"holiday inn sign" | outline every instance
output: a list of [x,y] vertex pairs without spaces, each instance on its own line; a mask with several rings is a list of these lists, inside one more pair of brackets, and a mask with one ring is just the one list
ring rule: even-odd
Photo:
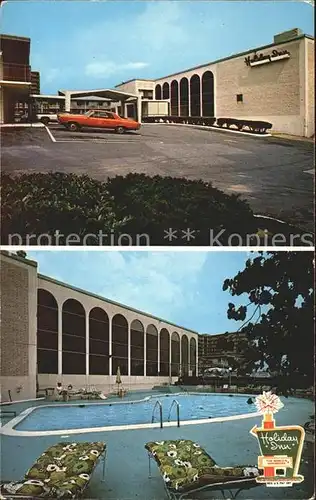
[[279,51],[275,49],[274,49],[271,54],[256,53],[252,56],[254,57],[249,56],[245,58],[245,63],[246,65],[251,67],[260,65],[290,58],[290,54],[288,50]]

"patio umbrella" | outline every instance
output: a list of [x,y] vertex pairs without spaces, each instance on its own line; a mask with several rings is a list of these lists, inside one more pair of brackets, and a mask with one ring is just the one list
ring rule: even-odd
[[121,377],[120,366],[118,366],[116,376],[116,384],[118,384],[118,385],[122,383]]

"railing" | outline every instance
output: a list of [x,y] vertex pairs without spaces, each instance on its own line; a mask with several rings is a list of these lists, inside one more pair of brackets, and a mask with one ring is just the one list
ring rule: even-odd
[[177,426],[180,427],[180,405],[178,401],[174,399],[170,407],[168,418],[168,422],[170,422],[171,412],[174,405],[176,405],[177,411]]
[[160,424],[160,428],[163,428],[163,422],[162,409],[162,405],[160,401],[158,400],[157,400],[154,406],[152,416],[152,423],[154,423],[155,411],[157,406],[159,406]]
[[1,80],[11,81],[30,82],[31,80],[31,67],[26,65],[9,63],[3,63],[0,72],[0,76]]

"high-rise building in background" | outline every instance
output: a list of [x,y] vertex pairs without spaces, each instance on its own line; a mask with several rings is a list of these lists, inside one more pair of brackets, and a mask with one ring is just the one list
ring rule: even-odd
[[40,73],[37,71],[31,71],[31,94],[40,94]]

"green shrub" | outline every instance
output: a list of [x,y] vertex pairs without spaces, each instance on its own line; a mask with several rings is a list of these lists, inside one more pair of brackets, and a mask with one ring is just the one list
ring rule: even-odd
[[[19,233],[23,238],[28,234],[53,234],[57,230],[66,236],[74,232],[81,237],[88,233],[96,234],[100,231],[117,234],[126,233],[133,237],[141,233],[148,234],[152,245],[183,245],[189,243],[180,235],[189,228],[196,231],[195,238],[189,242],[193,245],[209,245],[209,232],[212,228],[215,234],[224,229],[225,233],[220,240],[223,245],[231,233],[246,234],[257,230],[254,217],[247,203],[240,200],[237,195],[227,195],[207,183],[201,181],[159,176],[151,177],[141,174],[130,174],[124,177],[118,176],[103,183],[86,176],[61,173],[32,173],[14,177],[7,174],[2,176],[2,244],[7,243],[9,234]],[[169,229],[178,230],[178,238],[169,242],[165,237],[164,231]],[[63,240],[59,240],[59,244],[63,244]]]
[[73,233],[82,236],[88,232],[95,234],[100,230],[107,232],[113,229],[120,230],[124,225],[124,221],[118,221],[113,210],[114,205],[105,184],[93,179],[86,175],[80,176],[73,174],[57,173],[44,174],[40,173],[26,174],[15,177],[6,174],[2,175],[1,189],[2,227],[1,231],[3,245],[8,239],[8,235],[16,233],[24,237],[28,234],[48,234],[53,235],[56,229],[66,236]]
[[[125,229],[128,234],[145,233],[151,235],[151,243],[155,245],[165,245],[169,243],[165,236],[164,231],[170,228],[180,231],[185,231],[189,228],[196,231],[195,238],[189,242],[193,245],[209,245],[209,232],[212,228],[215,234],[225,229],[221,241],[223,245],[231,233],[237,233],[242,236],[257,229],[252,211],[246,202],[239,199],[239,195],[228,195],[215,188],[209,183],[197,180],[158,176],[150,177],[144,174],[129,174],[125,176],[117,176],[108,180],[107,187],[115,202],[116,214],[119,218],[129,216]],[[186,240],[181,237],[172,241],[172,245],[180,245],[187,244]]]

